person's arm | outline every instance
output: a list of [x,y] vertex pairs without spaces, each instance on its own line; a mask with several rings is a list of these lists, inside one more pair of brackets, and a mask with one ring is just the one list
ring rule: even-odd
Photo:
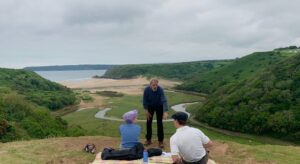
[[173,135],[170,139],[170,150],[172,155],[171,155],[173,163],[180,163],[181,159],[181,157],[179,155],[179,149],[176,143],[174,136]]
[[209,143],[203,144],[203,147],[206,149],[213,146],[213,142],[211,141],[207,142]]
[[166,112],[168,111],[168,106],[167,99],[165,95],[164,90],[161,88],[160,87],[161,91],[161,95],[160,100],[163,105],[163,111]]
[[181,159],[179,155],[173,155],[171,156],[172,158],[173,164],[180,164],[181,163]]
[[147,86],[144,90],[143,99],[143,105],[145,112],[145,113],[147,120],[151,118],[153,116],[149,113],[148,108],[149,110],[149,104],[147,100],[148,94],[148,88]]
[[168,112],[167,114],[168,109],[168,105],[166,95],[165,97],[164,91],[161,87],[160,89],[161,91],[161,95],[160,100],[163,105],[163,119],[167,119],[168,117]]
[[206,149],[214,145],[213,144],[213,143],[202,131],[198,130],[200,138],[201,138],[201,142],[202,142],[204,148]]
[[144,89],[143,100],[143,106],[145,110],[148,110],[148,106],[147,97],[147,88]]

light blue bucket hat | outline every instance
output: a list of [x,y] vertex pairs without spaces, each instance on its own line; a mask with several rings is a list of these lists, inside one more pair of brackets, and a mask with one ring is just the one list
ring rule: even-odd
[[132,110],[128,112],[127,111],[124,115],[123,113],[123,118],[126,123],[132,123],[137,117],[137,115],[138,111],[136,110]]

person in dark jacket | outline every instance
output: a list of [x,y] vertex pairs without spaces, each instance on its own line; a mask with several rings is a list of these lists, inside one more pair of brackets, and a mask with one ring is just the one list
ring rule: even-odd
[[163,123],[162,119],[167,119],[168,115],[167,113],[168,109],[168,106],[166,97],[163,90],[158,84],[158,80],[156,79],[152,79],[149,86],[147,86],[144,90],[143,101],[143,105],[144,107],[147,120],[146,127],[147,125],[147,130],[145,146],[148,146],[152,144],[151,137],[152,139],[152,122],[154,113],[156,113],[157,125],[157,132],[159,144],[159,147],[162,148],[164,147],[164,142],[163,144],[164,136]]

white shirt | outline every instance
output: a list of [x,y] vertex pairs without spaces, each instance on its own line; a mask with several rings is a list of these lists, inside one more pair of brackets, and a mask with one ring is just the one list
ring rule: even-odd
[[206,151],[204,147],[203,148],[203,144],[207,144],[210,140],[201,130],[187,126],[184,126],[177,129],[175,134],[171,137],[170,142],[171,154],[174,155],[180,155],[185,161],[190,162],[195,162],[200,160],[206,155]]

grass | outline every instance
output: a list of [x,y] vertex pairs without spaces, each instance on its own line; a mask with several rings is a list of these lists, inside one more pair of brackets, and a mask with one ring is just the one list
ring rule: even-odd
[[[0,163],[87,163],[92,161],[96,156],[82,152],[82,148],[88,143],[95,143],[97,147],[97,151],[101,151],[105,147],[118,147],[119,141],[118,127],[123,122],[117,122],[98,119],[93,116],[100,110],[98,109],[87,109],[81,111],[70,113],[64,116],[63,119],[67,120],[70,125],[80,125],[86,132],[89,137],[59,138],[55,138],[40,140],[23,141],[0,144]],[[218,163],[293,163],[299,163],[300,159],[300,148],[295,146],[280,145],[273,142],[267,142],[258,137],[249,138],[225,135],[221,133],[196,125],[191,125],[200,129],[214,141],[215,145],[211,150],[210,157]],[[118,115],[111,115],[116,117],[119,116],[132,105],[140,105],[140,96],[131,96],[125,95],[121,100],[115,97],[107,100],[109,103],[106,105],[114,105],[113,109],[119,109],[114,107],[128,106],[122,110],[115,110],[121,113]],[[202,98],[180,93],[175,93],[167,93],[167,96],[171,105],[183,102],[199,100]],[[164,124],[166,148],[168,152],[168,140],[175,131],[171,121]],[[142,133],[140,138],[144,139],[146,127],[145,128],[145,123],[139,123],[142,128]],[[156,140],[156,127],[154,124],[153,135],[153,139]],[[189,111],[193,112],[193,105],[189,107]]]
[[[100,110],[98,109],[87,109],[81,111],[68,114],[62,117],[71,125],[78,125],[86,130],[86,135],[98,135],[118,137],[118,126],[123,122],[117,122],[105,120],[98,119],[93,116]],[[132,96],[126,95],[121,98],[117,97],[106,99],[106,106],[113,109],[106,114],[111,117],[115,117],[120,118],[126,112],[130,110],[135,108],[139,109],[139,119],[145,119],[144,114],[141,103],[141,96]],[[243,135],[242,137],[225,135],[221,133],[213,131],[209,129],[193,124],[193,126],[197,126],[205,132],[209,136],[213,139],[225,141],[234,141],[238,143],[252,145],[258,145],[267,143],[270,144],[277,144],[281,145],[286,143],[285,142],[281,142],[275,139],[260,137],[252,135]],[[166,94],[169,101],[169,105],[171,106],[176,104],[186,102],[201,101],[204,99],[199,96],[191,95],[178,92],[167,92]],[[171,122],[165,122],[164,126],[166,137],[170,137],[175,131],[175,130]],[[198,109],[194,108],[198,106],[195,105],[190,105],[188,109],[192,114]],[[142,128],[142,136],[146,135],[145,134],[145,123],[139,123]],[[154,127],[154,137],[156,130],[154,125]],[[170,113],[174,112],[171,109],[169,112]]]
[[[121,118],[124,113],[128,111],[133,109],[137,109],[138,111],[138,119],[145,119],[144,110],[142,104],[142,96],[139,95],[135,96],[130,95],[126,95],[122,97],[115,97],[107,99],[105,101],[106,106],[112,108],[107,114],[108,116]],[[166,92],[166,96],[168,100],[169,110],[169,114],[171,114],[174,112],[169,108],[173,105],[181,103],[188,102],[202,101],[205,99],[204,98],[198,95],[194,95],[178,92]]]
[[[119,137],[118,128],[122,122],[116,122],[107,120],[103,120],[95,118],[94,116],[100,109],[87,109],[80,111],[71,113],[62,117],[71,125],[78,125],[82,127],[82,128],[86,130],[86,135],[97,135]],[[138,119],[145,119],[144,113],[144,109],[142,107],[142,100],[141,96],[125,95],[122,97],[112,97],[105,100],[106,106],[113,109],[107,113],[107,116],[121,118],[124,113],[132,109],[139,109],[138,115]],[[185,102],[203,101],[203,97],[196,95],[190,95],[185,93],[175,92],[165,92],[169,102],[169,106]],[[166,136],[169,137],[175,132],[173,125],[171,122],[164,123],[164,128]],[[142,128],[142,136],[145,136],[146,130],[145,123],[139,123]],[[153,136],[156,136],[156,126],[153,126]],[[171,114],[175,111],[169,109],[169,114]]]
[[[201,127],[192,125],[200,129],[215,142],[218,144],[225,144],[229,147],[225,155],[216,153],[213,153],[218,151],[213,149],[211,154],[212,158],[218,162],[223,163],[245,163],[250,158],[256,161],[252,163],[285,163],[282,161],[291,161],[288,163],[297,163],[297,161],[300,161],[298,154],[300,153],[300,148],[294,146],[272,145],[268,144],[261,140],[254,138],[252,139],[226,135]],[[72,113],[64,117],[70,124],[74,124],[82,126],[83,128],[87,130],[87,135],[97,135],[106,136],[119,137],[118,128],[121,122],[106,121],[94,118],[94,114],[99,111],[97,109],[90,109]],[[165,135],[167,141],[175,131],[175,129],[170,121],[169,123],[164,123]],[[142,139],[144,139],[145,133],[145,123],[139,123],[142,128],[142,133],[140,137]],[[156,141],[156,129],[154,125],[153,133],[153,137]]]
[[[88,163],[93,161],[96,155],[89,154],[82,151],[83,147],[88,143],[96,143],[97,151],[101,151],[105,147],[118,147],[119,139],[115,138],[99,136],[90,136],[88,137],[80,137],[58,138],[53,138],[40,140],[22,141],[6,143],[0,143],[0,156],[1,160],[0,163],[28,163],[32,164],[39,163]],[[215,144],[214,148],[211,150],[210,157],[218,163],[226,164],[253,163],[276,163],[280,164],[282,163],[297,164],[300,160],[299,158],[300,148],[293,146],[267,145],[269,144],[252,145],[242,144],[231,141],[214,140]],[[167,140],[165,144],[169,144]]]
[[116,146],[117,139],[114,139],[105,137],[101,137],[87,137],[65,138],[55,138],[39,140],[23,141],[14,142],[8,143],[0,143],[0,163],[6,164],[11,163],[26,163],[30,164],[49,163],[88,163],[94,160],[95,156],[92,154],[84,153],[83,150],[84,146],[88,143],[95,143],[99,151],[105,147],[112,146]]

